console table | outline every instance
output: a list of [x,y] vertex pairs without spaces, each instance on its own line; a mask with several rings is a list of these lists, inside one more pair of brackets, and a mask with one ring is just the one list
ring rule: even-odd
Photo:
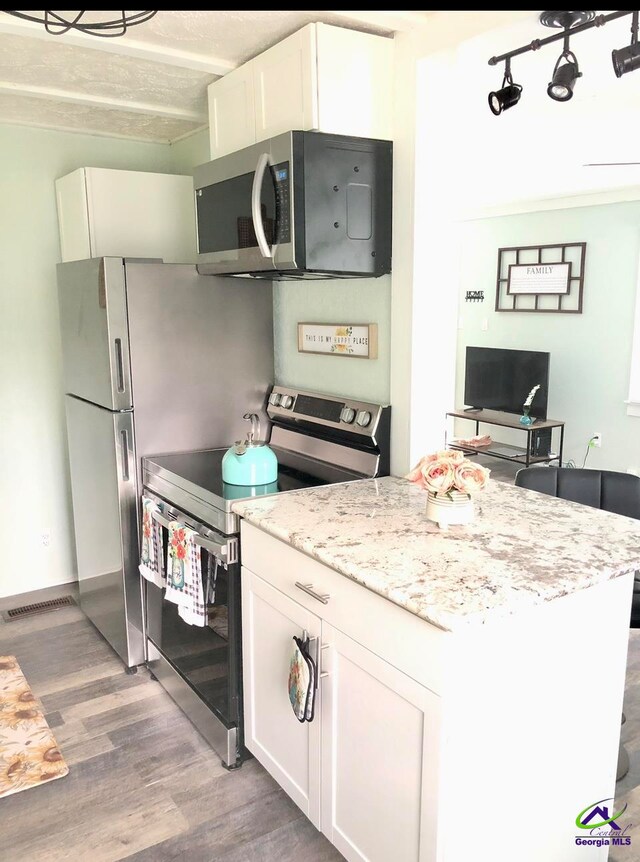
[[[469,420],[475,423],[475,436],[479,435],[480,424],[484,424],[505,427],[518,430],[526,434],[526,450],[521,447],[494,441],[489,446],[479,447],[470,447],[447,441],[447,434],[445,431],[445,447],[463,450],[467,455],[476,454],[483,454],[521,464],[527,467],[537,463],[546,463],[557,460],[562,464],[564,433],[564,422],[555,420],[539,420],[530,425],[523,425],[519,423],[519,415],[492,410],[481,409],[479,410],[458,410],[446,412],[446,417],[451,417]],[[532,454],[532,442],[537,432],[550,429],[553,441],[553,429],[559,429],[559,447],[557,456]]]

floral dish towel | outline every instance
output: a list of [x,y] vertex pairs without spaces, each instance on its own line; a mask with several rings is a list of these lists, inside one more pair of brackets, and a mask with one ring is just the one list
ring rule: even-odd
[[139,571],[143,577],[162,589],[166,584],[165,570],[162,549],[162,527],[153,517],[153,512],[159,512],[159,506],[150,498],[142,496],[142,535]]
[[169,523],[166,569],[166,584],[165,599],[178,604],[178,614],[186,623],[203,627],[207,625],[207,618],[202,580],[201,549],[194,541],[196,533],[177,520]]

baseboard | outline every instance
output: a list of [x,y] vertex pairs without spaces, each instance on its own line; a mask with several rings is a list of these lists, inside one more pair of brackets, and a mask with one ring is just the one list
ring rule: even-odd
[[[6,607],[10,607],[15,604],[14,599],[21,599],[16,603],[21,605],[36,601],[59,597],[64,594],[71,594],[76,598],[78,590],[78,584],[77,577],[54,585],[49,584],[38,586],[33,586],[27,591],[16,593],[13,592],[0,594],[0,604]],[[25,601],[25,599],[30,599],[30,601]]]

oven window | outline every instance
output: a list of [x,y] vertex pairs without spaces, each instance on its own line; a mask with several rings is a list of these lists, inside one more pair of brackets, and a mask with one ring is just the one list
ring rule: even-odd
[[[258,243],[253,226],[251,207],[251,196],[254,171],[228,180],[222,181],[201,189],[196,197],[199,254],[257,247]],[[274,182],[271,171],[267,170],[263,179],[261,197],[262,220],[268,244],[273,245],[274,241],[276,210]]]
[[[238,658],[233,652],[240,649],[237,621],[234,615],[239,613],[237,596],[229,594],[229,571],[220,566],[216,576],[215,599],[207,608],[208,624],[205,628],[188,624],[178,615],[178,606],[162,597],[160,591],[153,592],[160,597],[160,630],[150,629],[149,636],[171,664],[226,724],[237,722],[238,696]],[[203,570],[207,570],[207,552],[202,550]]]

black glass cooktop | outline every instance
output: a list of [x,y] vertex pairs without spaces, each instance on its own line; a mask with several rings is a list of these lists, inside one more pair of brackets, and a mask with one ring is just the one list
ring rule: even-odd
[[307,471],[288,465],[291,454],[272,446],[278,460],[278,472],[277,481],[264,485],[246,486],[230,485],[222,481],[222,461],[226,448],[153,456],[146,458],[145,463],[149,469],[176,485],[192,492],[196,489],[200,489],[215,498],[219,505],[228,510],[232,501],[281,492],[301,489],[351,480],[359,477],[337,467],[320,470],[314,474],[313,462],[309,458]]

